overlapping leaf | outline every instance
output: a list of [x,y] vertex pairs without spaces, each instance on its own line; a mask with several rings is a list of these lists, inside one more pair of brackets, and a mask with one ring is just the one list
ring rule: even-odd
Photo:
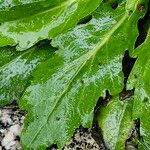
[[40,64],[46,60],[46,59],[50,58],[54,50],[54,49],[49,46],[49,44],[44,46],[37,44],[39,45],[35,46],[29,50],[28,51],[20,52],[16,52],[15,48],[13,47],[5,47],[0,49],[0,106],[2,106],[10,103],[14,100],[16,100],[20,99],[20,98],[23,93],[23,92],[30,83],[30,78],[31,80],[33,70]]
[[132,71],[128,81],[128,89],[135,88],[134,100],[133,115],[133,119],[141,118],[140,119],[140,132],[141,138],[139,142],[139,149],[143,150],[143,149],[145,150],[150,148],[150,128],[149,124],[150,122],[150,75],[149,77],[150,73],[150,32],[149,30],[148,36],[144,44],[143,44],[138,48],[137,48],[135,53],[138,58]]
[[68,0],[1,0],[0,3],[0,22],[12,21],[15,20],[27,17],[30,17],[32,15],[36,15],[34,14],[40,13],[51,8],[58,6],[61,2],[65,2]]
[[143,12],[135,11],[133,14],[126,12],[124,2],[115,10],[111,9],[108,4],[101,5],[93,15],[93,19],[87,24],[78,26],[72,30],[55,38],[52,42],[52,46],[59,48],[55,55],[51,59],[47,60],[44,64],[40,65],[33,75],[33,80],[31,86],[28,87],[20,103],[20,107],[28,111],[28,116],[25,122],[25,127],[22,136],[22,144],[24,149],[44,149],[48,146],[54,143],[58,144],[59,147],[63,146],[73,133],[75,128],[82,124],[85,127],[90,127],[93,117],[93,110],[99,96],[104,96],[105,90],[108,89],[113,96],[123,89],[122,61],[125,49],[133,49],[138,32],[136,27],[139,17],[143,16]]
[[62,0],[64,1],[56,0],[42,0],[18,1],[14,0],[10,1],[8,0],[0,3],[0,15],[2,15],[0,28],[0,47],[10,45],[17,45],[17,49],[21,50],[26,49],[32,46],[39,41],[43,39],[50,39],[61,33],[69,28],[70,28],[76,25],[81,18],[83,18],[88,15],[98,7],[102,0]]
[[107,106],[103,107],[100,107],[100,110],[98,118],[99,125],[102,131],[103,138],[105,142],[108,149],[115,150],[121,150],[125,149],[125,143],[130,131],[133,124],[132,117],[131,119],[132,114],[133,100],[131,99],[127,99],[124,101],[122,101],[115,97],[109,102]]

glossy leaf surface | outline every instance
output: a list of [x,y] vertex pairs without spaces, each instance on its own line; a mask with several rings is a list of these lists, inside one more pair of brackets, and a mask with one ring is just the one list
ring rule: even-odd
[[119,98],[113,98],[108,104],[107,106],[101,106],[100,109],[99,115],[98,117],[99,125],[102,131],[103,138],[108,149],[115,150],[124,150],[125,148],[125,143],[133,124],[132,118],[131,117],[132,115],[133,99],[127,99],[123,101],[119,100]]
[[115,11],[109,5],[105,4],[100,6],[93,15],[93,19],[88,23],[84,25],[79,25],[68,32],[57,37],[52,41],[52,45],[59,49],[51,59],[47,60],[44,64],[40,65],[33,75],[32,83],[25,92],[20,103],[20,108],[28,110],[28,116],[25,122],[25,127],[23,131],[21,140],[24,149],[44,149],[54,143],[61,147],[67,142],[77,127],[82,124],[85,127],[90,127],[93,117],[93,110],[99,97],[105,95],[105,90],[109,89],[111,94],[115,95],[122,90],[123,86],[122,61],[125,49],[132,49],[138,33],[135,27],[139,18],[144,14],[142,13],[136,12],[129,16],[126,12],[124,4],[120,5]]
[[30,83],[30,80],[32,76],[31,74],[36,67],[44,61],[49,58],[50,58],[54,50],[48,45],[46,46],[40,46],[39,44],[36,46],[27,51],[21,52],[17,52],[16,53],[15,48],[5,47],[0,49],[0,106],[2,106],[10,103],[14,100],[16,100],[20,99],[21,96],[26,88]]
[[31,16],[32,15],[36,15],[34,14],[40,13],[47,10],[57,6],[62,2],[66,2],[68,0],[1,0],[0,3],[0,22],[11,21],[18,19],[19,19]]
[[137,48],[135,52],[135,56],[138,57],[135,64],[128,81],[128,89],[135,88],[134,100],[133,115],[133,119],[135,119],[139,118],[140,120],[140,132],[141,138],[139,142],[139,149],[143,150],[144,149],[149,149],[150,147],[150,124],[149,126],[150,120],[150,78],[150,32],[149,30],[148,36],[144,44],[143,44],[138,48]]
[[[0,31],[0,47],[9,45],[13,45],[13,46],[17,45],[17,49],[19,50],[23,50],[29,48],[39,41],[45,39],[50,39],[70,28],[76,25],[80,19],[81,19],[88,15],[98,7],[102,0],[62,0],[64,1],[56,0],[58,1],[52,0],[45,0],[47,1],[39,0],[33,0],[23,1],[19,3],[18,1],[14,0],[11,1],[7,0],[6,2],[0,3],[0,10],[3,10],[4,16],[3,18],[7,20],[1,20]],[[9,9],[7,8],[7,4],[13,7]],[[14,13],[10,14],[11,9]],[[1,8],[4,4],[4,10]],[[15,12],[17,15],[14,16]],[[30,9],[31,11],[28,10]],[[2,13],[1,11],[0,14]]]
[[134,10],[138,9],[138,5],[139,5],[146,0],[127,0],[126,6],[126,10],[131,11],[136,11]]

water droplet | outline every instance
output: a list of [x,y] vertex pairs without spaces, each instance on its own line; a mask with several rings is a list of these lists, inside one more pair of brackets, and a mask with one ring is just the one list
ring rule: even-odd
[[53,14],[52,19],[55,20],[56,18],[55,14],[54,16]]

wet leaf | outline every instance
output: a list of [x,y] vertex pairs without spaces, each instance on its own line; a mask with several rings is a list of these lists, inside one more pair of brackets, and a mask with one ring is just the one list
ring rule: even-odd
[[75,26],[81,18],[83,18],[88,15],[98,7],[102,0],[62,0],[64,1],[56,0],[35,0],[20,1],[12,0],[13,1],[6,0],[8,1],[4,1],[0,2],[0,15],[2,15],[0,28],[0,47],[9,45],[13,46],[17,45],[17,49],[20,50],[28,49],[29,48],[39,41],[45,39],[50,39],[70,28]]
[[119,98],[118,97],[114,97],[108,104],[107,106],[100,106],[100,108],[98,118],[99,125],[101,129],[103,137],[103,138],[108,149],[114,150],[125,149],[125,143],[133,124],[132,117],[131,119],[132,113],[133,100],[131,99],[127,99],[123,101],[119,100]]
[[150,72],[150,31],[149,32],[146,41],[139,47],[136,50],[134,55],[138,58],[137,59],[133,69],[130,75],[128,82],[128,89],[135,88],[134,100],[133,115],[133,119],[135,119],[139,118],[140,120],[140,133],[141,137],[139,143],[139,149],[143,150],[144,149],[149,149],[150,147],[150,125],[149,127],[150,119],[150,87],[150,76],[149,78]]
[[136,11],[131,15],[126,14],[124,2],[115,10],[113,10],[109,5],[105,4],[101,5],[93,14],[92,20],[88,23],[84,25],[79,25],[66,33],[56,37],[52,42],[53,46],[58,48],[54,56],[38,67],[34,73],[32,83],[26,90],[20,102],[20,108],[28,110],[28,116],[25,122],[25,126],[23,131],[21,140],[24,149],[44,149],[54,143],[61,147],[69,140],[74,131],[79,125],[83,125],[85,127],[90,127],[93,119],[93,111],[99,97],[105,95],[105,90],[107,89],[114,95],[121,91],[123,87],[122,60],[124,53],[126,49],[133,49],[136,37],[138,36],[137,28],[135,28],[139,17],[143,16],[143,13]]
[[0,22],[11,21],[27,17],[30,17],[31,15],[35,15],[44,11],[48,10],[49,9],[53,9],[51,8],[56,7],[64,1],[65,3],[67,0],[35,0],[1,0],[0,3]]
[[15,48],[13,47],[8,47],[0,48],[0,106],[5,106],[3,105],[9,104],[14,100],[18,101],[26,88],[30,83],[30,82],[32,75],[33,69],[34,71],[36,67],[47,59],[50,58],[54,50],[49,45],[43,46],[41,46],[37,45],[27,51],[21,52],[16,52]]

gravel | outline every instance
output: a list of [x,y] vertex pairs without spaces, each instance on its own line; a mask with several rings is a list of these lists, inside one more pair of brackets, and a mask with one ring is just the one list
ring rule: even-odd
[[[20,143],[20,134],[23,126],[23,122],[25,117],[25,113],[18,110],[18,108],[13,106],[8,106],[10,107],[0,108],[0,150],[22,150]],[[70,142],[69,142],[64,146],[63,150],[99,150],[100,148],[96,141],[92,138],[91,132],[90,129],[78,128],[76,131]],[[55,150],[57,149],[57,148],[56,144],[51,147],[46,149],[53,150],[51,149]]]
[[84,129],[85,128],[81,128],[77,129],[77,130],[72,139],[69,144],[68,142],[67,144],[64,148],[64,150],[70,150],[74,149],[75,150],[98,150],[100,149],[98,144],[96,142],[92,137],[90,130]]
[[3,108],[5,109],[0,109],[0,150],[21,150],[21,147],[19,142],[20,138],[20,133],[23,125],[23,121],[25,117],[24,118],[24,113],[20,112],[19,112],[17,108]]

